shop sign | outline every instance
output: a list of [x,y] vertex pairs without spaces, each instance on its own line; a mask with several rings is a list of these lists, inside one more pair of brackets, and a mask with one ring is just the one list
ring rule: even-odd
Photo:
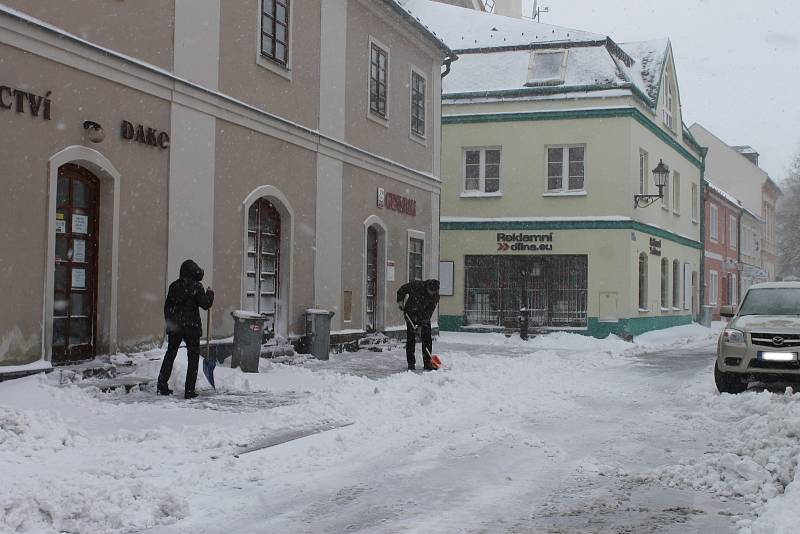
[[170,138],[167,132],[157,130],[153,128],[143,126],[142,124],[135,125],[127,120],[123,120],[121,124],[121,135],[123,139],[163,149],[167,149],[170,144]]
[[38,118],[41,112],[42,120],[51,120],[51,100],[48,98],[52,91],[48,91],[44,96],[40,96],[33,93],[27,92],[19,89],[15,89],[5,85],[0,85],[0,108],[7,110],[13,109],[18,113],[23,113],[27,110],[33,118]]
[[411,216],[416,216],[416,200],[389,192],[385,192],[384,188],[378,188],[377,193],[377,208],[387,209]]
[[524,233],[522,232],[510,234],[498,232],[496,238],[498,247],[497,251],[505,252],[510,251],[514,252],[519,251],[553,251],[553,232],[538,234]]
[[650,254],[656,256],[661,256],[661,251],[662,241],[651,237],[649,241],[650,249]]

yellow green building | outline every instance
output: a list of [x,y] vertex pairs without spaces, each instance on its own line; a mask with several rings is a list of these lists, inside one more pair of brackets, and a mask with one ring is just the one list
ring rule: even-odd
[[[443,81],[442,178],[440,237],[440,276],[443,282],[439,322],[440,330],[500,329],[517,327],[521,307],[529,310],[531,326],[542,329],[568,329],[599,337],[612,333],[636,335],[645,331],[692,322],[701,301],[698,273],[702,273],[701,210],[703,151],[682,123],[679,88],[669,40],[616,44],[610,37],[423,0],[407,0],[406,7],[459,54]],[[640,200],[638,206],[633,196],[658,194],[652,171],[661,161],[669,170],[662,198]]]

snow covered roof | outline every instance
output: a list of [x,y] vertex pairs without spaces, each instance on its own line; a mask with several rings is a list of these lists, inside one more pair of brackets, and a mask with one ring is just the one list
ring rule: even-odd
[[723,189],[706,178],[705,180],[709,188],[710,189],[719,196],[730,203],[740,208],[742,207],[742,203],[736,198],[732,195],[728,193]]
[[[669,47],[669,41],[665,39],[618,44],[604,35],[539,23],[533,20],[512,18],[458,7],[428,0],[395,0],[428,27],[460,56],[443,82],[443,95],[445,99],[463,97],[473,98],[517,91],[526,94],[552,94],[584,92],[584,96],[593,96],[592,92],[619,89],[637,94],[653,108],[657,99],[661,75]],[[563,79],[560,83],[536,85],[529,82],[529,70],[532,52],[547,49],[568,49]]]
[[502,46],[522,46],[538,43],[559,41],[566,42],[604,40],[606,36],[598,34],[535,22],[531,20],[507,17],[427,0],[394,0],[414,17],[427,26],[451,48],[457,52],[472,49]]
[[758,155],[759,153],[752,147],[748,145],[742,145],[738,146],[734,146],[730,147],[732,148],[741,154],[754,154]]

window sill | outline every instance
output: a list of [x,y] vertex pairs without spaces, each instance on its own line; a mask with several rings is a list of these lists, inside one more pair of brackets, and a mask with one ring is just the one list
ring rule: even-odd
[[693,218],[691,222],[694,224],[699,224],[698,220],[697,220]]
[[422,136],[413,132],[410,132],[409,137],[411,140],[427,148],[428,144],[427,143],[427,138],[424,136]]
[[671,308],[667,308],[661,307],[660,310],[662,312],[667,312],[671,311]]
[[367,114],[367,118],[372,121],[388,129],[389,127],[389,121],[388,117],[384,118],[368,110]]
[[502,191],[493,192],[471,191],[463,191],[460,195],[461,198],[467,198],[502,197],[503,195]]
[[683,310],[679,307],[674,307],[673,306],[672,311],[677,312],[679,312]]
[[546,192],[541,195],[544,197],[564,197],[583,196],[587,196],[587,193],[584,189],[579,191],[568,191],[550,192]]
[[257,52],[256,59],[256,64],[265,69],[284,78],[291,83],[292,80],[292,70],[288,65],[284,66],[266,57],[262,56],[260,52]]
[[638,311],[640,313],[649,313],[650,311],[649,309],[645,308],[639,308]]
[[670,210],[669,206],[663,205],[661,207],[662,210],[669,212]]
[[680,216],[680,212],[678,211],[673,210],[673,212],[672,212],[674,216],[678,216],[678,217]]

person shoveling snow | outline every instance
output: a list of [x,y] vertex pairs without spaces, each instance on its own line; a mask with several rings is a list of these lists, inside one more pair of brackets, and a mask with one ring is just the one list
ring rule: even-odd
[[421,338],[424,370],[436,370],[442,364],[438,356],[432,357],[431,317],[439,301],[439,280],[431,279],[425,281],[417,280],[406,283],[397,291],[397,302],[399,307],[404,313],[407,329],[406,353],[408,369],[413,371],[416,367],[415,348],[417,336]]

